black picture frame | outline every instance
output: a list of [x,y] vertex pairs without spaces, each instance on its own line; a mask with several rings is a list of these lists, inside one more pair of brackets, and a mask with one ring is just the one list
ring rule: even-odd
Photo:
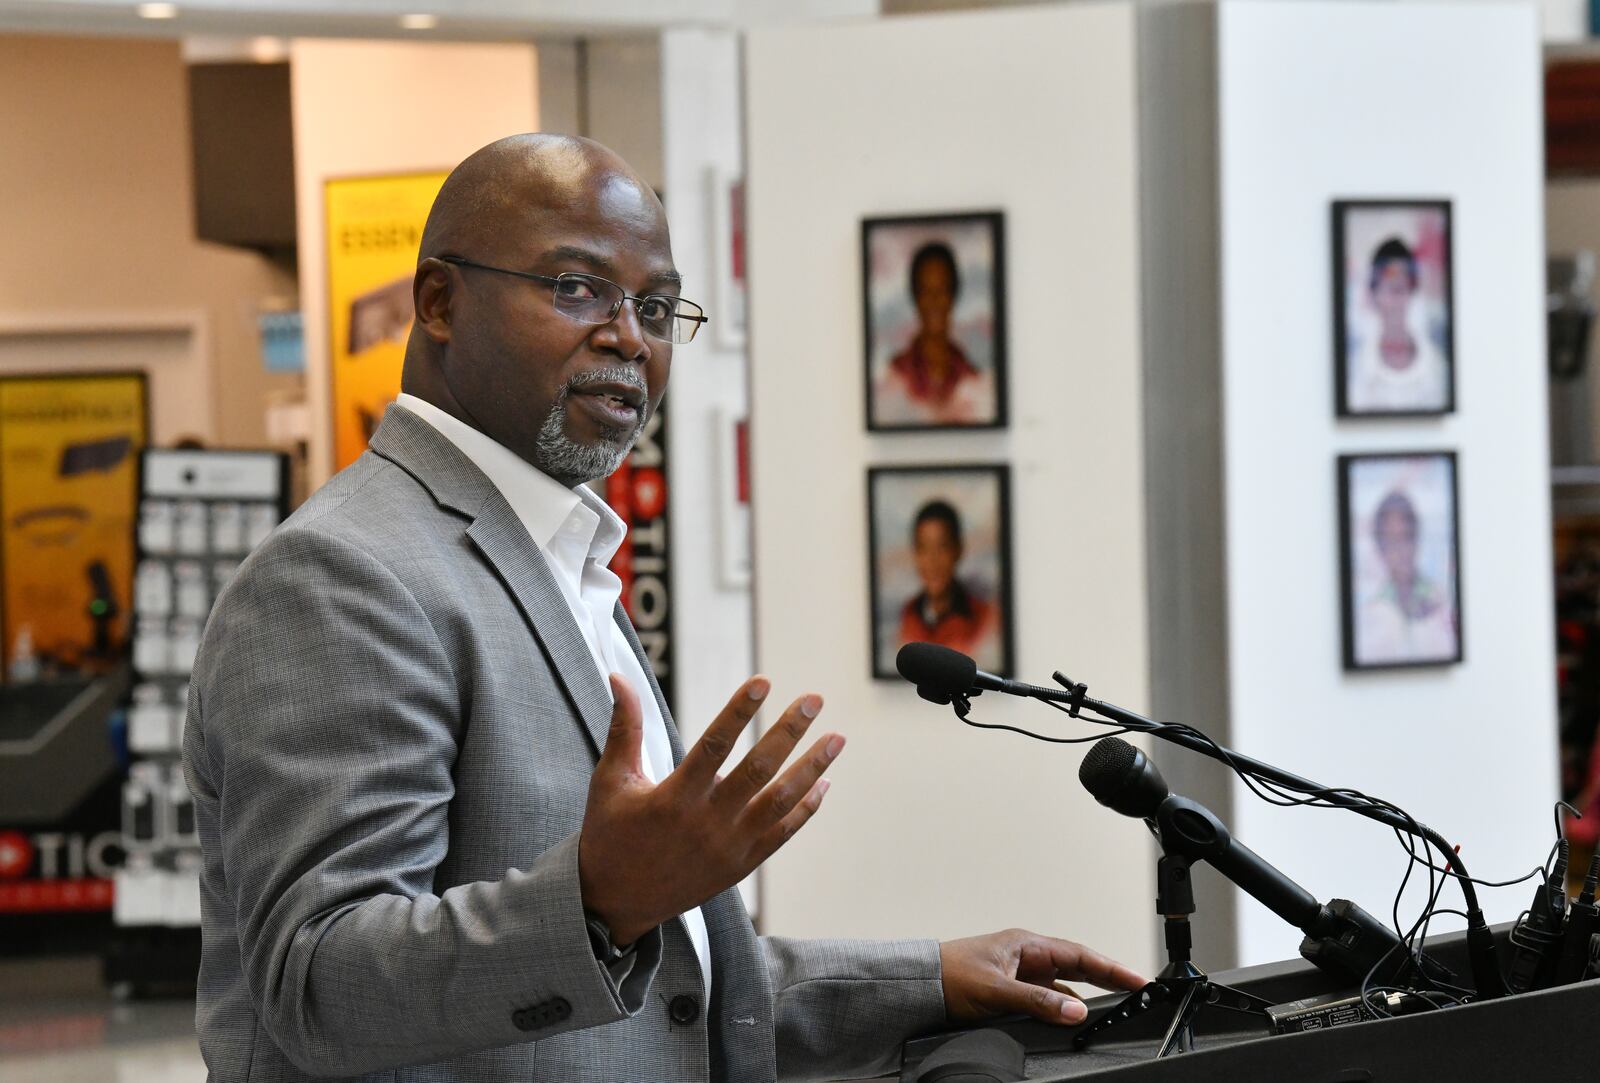
[[[1456,408],[1456,343],[1453,252],[1453,202],[1445,198],[1367,198],[1333,200],[1330,207],[1332,265],[1332,315],[1336,417],[1343,418],[1402,418],[1434,417],[1452,414]],[[1367,212],[1438,212],[1442,217],[1440,265],[1443,317],[1439,350],[1442,354],[1443,388],[1438,402],[1422,401],[1417,404],[1381,405],[1359,401],[1366,397],[1377,397],[1378,392],[1351,393],[1352,368],[1351,351],[1357,339],[1348,324],[1351,299],[1349,257],[1350,216]],[[1419,348],[1432,349],[1426,337]]]
[[[1427,449],[1339,455],[1337,467],[1343,665],[1349,672],[1448,666],[1464,661],[1464,621],[1462,616],[1459,457],[1454,450]],[[1404,499],[1412,521],[1412,592],[1424,595],[1412,613],[1410,605],[1373,589],[1385,574],[1393,587],[1393,574],[1383,567],[1384,556],[1376,554],[1380,515],[1399,516],[1403,522],[1407,510],[1397,507],[1384,512],[1383,505],[1397,494]],[[1427,465],[1447,467],[1431,492],[1425,491]],[[1428,536],[1446,526],[1446,541],[1434,544]],[[1434,608],[1426,606],[1430,575],[1434,583]],[[1439,554],[1444,555],[1446,583],[1439,583]],[[1395,477],[1383,482],[1380,467],[1392,466]],[[1449,648],[1436,646],[1449,629]],[[1400,632],[1409,645],[1392,645]],[[1417,559],[1426,550],[1433,559]],[[1380,488],[1385,492],[1374,502],[1373,497]],[[1370,547],[1364,532],[1372,530]],[[1435,507],[1442,502],[1447,516]]]
[[[869,433],[1004,429],[1008,425],[1005,214],[997,209],[864,218],[861,224],[861,264],[864,412]],[[963,361],[975,370],[964,391],[954,387],[939,401],[915,402],[901,395],[896,360],[909,351],[908,325],[902,316],[910,296],[913,249],[942,240],[954,259],[960,284],[950,315],[955,323],[988,321],[989,335],[961,342],[956,332],[950,335]],[[960,414],[973,403],[989,405],[966,421]],[[964,260],[961,253],[987,249],[987,266],[975,255]],[[888,265],[875,265],[875,249]],[[973,290],[987,287],[976,303]]]
[[873,466],[867,472],[870,669],[875,679],[900,680],[894,663],[908,620],[925,618],[925,609],[911,618],[912,605],[927,589],[915,581],[914,544],[916,516],[935,501],[944,501],[956,513],[962,545],[952,576],[965,595],[965,626],[958,621],[938,636],[917,636],[924,641],[940,642],[973,656],[980,668],[1006,677],[1014,674],[1014,606],[1012,588],[1012,546],[1009,466],[991,462],[904,466]]

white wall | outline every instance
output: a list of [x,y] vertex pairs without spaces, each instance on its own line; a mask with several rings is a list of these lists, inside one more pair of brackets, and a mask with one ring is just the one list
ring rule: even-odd
[[[1153,857],[1139,827],[1095,805],[1074,778],[1082,751],[967,729],[902,684],[869,680],[866,466],[876,464],[998,460],[1011,463],[1019,675],[1040,682],[1060,666],[1104,696],[1140,709],[1147,701],[1133,12],[1131,4],[1077,4],[817,28],[751,32],[746,53],[748,187],[752,285],[751,342],[758,661],[783,701],[810,687],[828,699],[821,724],[843,730],[851,743],[829,775],[836,781],[819,816],[764,868],[763,925],[768,932],[805,935],[955,935],[1020,924],[1093,943],[1141,967],[1153,961]],[[1012,422],[1006,432],[867,435],[863,420],[859,232],[862,216],[997,207],[1006,211]],[[1088,733],[1042,708],[983,697],[976,716]]]
[[309,481],[316,488],[330,475],[333,460],[323,187],[329,177],[371,175],[452,168],[475,149],[504,136],[538,129],[536,57],[531,45],[475,45],[300,39],[290,47],[298,225],[299,279],[304,321],[307,392],[312,425],[309,447]]
[[[1388,797],[1459,843],[1471,872],[1494,880],[1522,874],[1542,860],[1551,841],[1556,762],[1549,500],[1544,376],[1541,74],[1536,13],[1528,6],[1223,0],[1217,29],[1228,647],[1234,748],[1324,781]],[[1329,202],[1338,197],[1407,196],[1452,198],[1458,411],[1438,420],[1336,421],[1331,400]],[[1341,671],[1335,458],[1339,453],[1418,448],[1458,450],[1465,663],[1437,669],[1351,674]],[[1237,835],[1319,895],[1351,897],[1376,914],[1387,914],[1404,862],[1388,830],[1340,812],[1275,809],[1235,790],[1233,825]],[[1291,955],[1300,936],[1258,905],[1240,906],[1240,950],[1245,963]],[[1490,921],[1512,919],[1526,903],[1526,889],[1482,892]],[[1405,72],[1404,93],[1382,73]]]
[[1589,16],[1587,0],[1537,0],[1543,39],[1548,42],[1580,42],[1589,36]]
[[[713,324],[675,354],[670,390],[669,469],[670,473],[677,719],[687,743],[695,740],[740,684],[753,673],[753,618],[750,586],[730,586],[722,573],[721,519],[728,511],[721,492],[729,446],[727,426],[748,412],[745,350],[729,346]],[[685,281],[685,294],[705,306],[714,322],[731,318],[720,307],[714,286],[719,256],[713,254],[712,175],[731,180],[743,171],[739,37],[733,31],[684,28],[663,33],[659,50],[663,177],[675,259]],[[746,882],[746,901],[754,907],[756,879]]]

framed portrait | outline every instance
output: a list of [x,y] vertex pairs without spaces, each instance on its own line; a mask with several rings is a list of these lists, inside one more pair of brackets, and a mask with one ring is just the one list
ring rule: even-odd
[[1343,611],[1343,649],[1345,669],[1357,670],[1453,664],[1463,659],[1460,587],[1459,509],[1456,453],[1428,452],[1345,455],[1338,459]]
[[1013,633],[1010,560],[1009,468],[998,464],[869,468],[868,476],[869,555],[871,590],[872,673],[875,678],[899,680],[894,661],[901,646],[914,641],[939,643],[972,656],[981,669],[1007,676],[1013,672]]
[[747,325],[746,244],[744,182],[742,178],[720,168],[712,167],[708,172],[714,307],[712,326],[719,346],[731,350],[743,349],[746,343]]
[[862,225],[866,414],[868,431],[908,431],[959,428],[1000,428],[1006,424],[1006,343],[1003,216],[996,212],[865,219]]
[[1337,414],[1342,417],[1439,415],[1455,410],[1451,204],[1444,200],[1345,200],[1332,203],[1334,306],[1333,311]]

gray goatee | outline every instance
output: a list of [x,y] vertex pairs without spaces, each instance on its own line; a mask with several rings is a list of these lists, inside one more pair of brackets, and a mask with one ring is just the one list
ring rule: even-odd
[[590,445],[579,443],[566,435],[567,405],[570,396],[593,384],[612,383],[629,385],[647,394],[647,385],[636,368],[618,366],[580,374],[561,388],[535,439],[535,466],[564,485],[573,486],[608,476],[616,471],[638,438],[649,418],[650,405],[647,401],[639,408],[637,422],[629,429],[618,427],[603,427],[598,440]]

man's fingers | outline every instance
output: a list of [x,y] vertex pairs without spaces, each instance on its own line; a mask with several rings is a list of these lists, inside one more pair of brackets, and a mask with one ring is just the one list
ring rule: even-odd
[[1012,980],[1008,980],[993,991],[994,1008],[1001,1014],[1016,1012],[1028,1015],[1049,1023],[1072,1025],[1083,1022],[1087,1016],[1087,1009],[1083,1002],[1074,997],[1054,989]]
[[683,760],[673,774],[681,783],[696,783],[709,787],[715,782],[718,770],[732,752],[739,737],[757,712],[770,691],[770,682],[763,676],[754,676],[738,689],[695,744],[685,755]]
[[714,790],[714,799],[740,809],[768,784],[804,735],[822,707],[821,696],[808,694],[794,701],[744,758]]
[[813,744],[802,758],[788,768],[779,779],[760,792],[748,805],[743,814],[744,821],[760,831],[790,815],[813,790],[821,776],[839,755],[845,744],[844,736],[837,734],[828,734]]
[[794,809],[762,835],[755,852],[754,867],[762,863],[797,833],[818,810],[831,784],[828,779],[818,779]]
[[1034,942],[1025,946],[1019,972],[1053,969],[1055,977],[1089,982],[1101,988],[1132,991],[1142,988],[1149,981],[1135,971],[1093,950],[1075,942],[1039,936]]
[[609,678],[613,702],[612,718],[605,745],[595,773],[623,773],[642,774],[641,757],[643,730],[642,710],[637,695],[624,677],[614,672]]

